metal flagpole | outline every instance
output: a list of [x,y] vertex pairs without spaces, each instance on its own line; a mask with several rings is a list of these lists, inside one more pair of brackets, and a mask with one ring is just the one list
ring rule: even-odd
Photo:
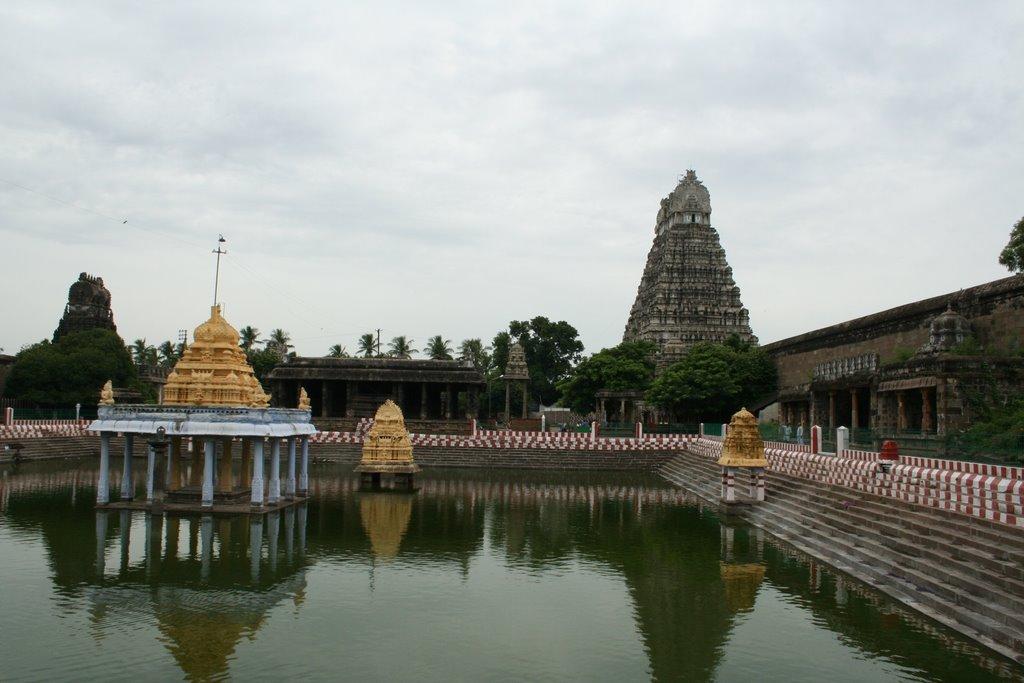
[[222,249],[221,247],[226,241],[223,235],[219,235],[218,244],[217,249],[211,252],[217,254],[216,260],[215,281],[214,297],[213,304],[217,305],[219,281],[219,264],[221,255],[226,255],[227,251]]

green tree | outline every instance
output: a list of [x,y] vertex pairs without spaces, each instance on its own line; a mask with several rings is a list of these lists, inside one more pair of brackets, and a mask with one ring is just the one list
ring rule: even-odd
[[459,359],[463,361],[469,361],[477,370],[486,371],[489,367],[491,363],[490,348],[483,345],[482,340],[478,338],[466,339],[461,342],[459,348]]
[[136,365],[140,367],[158,365],[158,352],[156,347],[147,344],[146,339],[135,339],[132,345],[131,350]]
[[376,353],[376,337],[372,332],[361,335],[358,344],[358,353],[364,357],[373,357]]
[[180,356],[177,345],[170,341],[165,341],[159,345],[158,350],[160,365],[165,368],[171,368],[176,363]]
[[241,348],[247,352],[254,349],[255,345],[261,343],[259,338],[260,334],[259,330],[250,325],[247,325],[239,330],[239,334],[240,340],[239,344]]
[[328,353],[328,357],[339,358],[348,358],[349,354],[345,346],[338,344],[336,344],[331,346]]
[[648,389],[654,377],[655,365],[654,359],[658,346],[651,342],[639,341],[635,342],[624,342],[614,347],[604,349],[580,362],[572,371],[569,377],[557,385],[561,395],[560,403],[580,413],[585,413],[595,409],[595,394],[602,389],[618,391]]
[[251,350],[246,354],[249,364],[253,367],[254,373],[258,379],[262,381],[271,370],[282,362],[281,356],[278,350],[268,345],[268,348]]
[[999,263],[1009,269],[1010,271],[1018,273],[1024,271],[1024,216],[1016,222],[1011,231],[1009,241],[1002,251],[999,257]]
[[775,365],[763,350],[740,342],[736,339],[723,344],[700,343],[693,346],[680,361],[672,365],[654,380],[647,394],[647,400],[681,420],[725,421],[737,410],[763,397],[775,389],[777,380]]
[[266,344],[266,349],[275,351],[281,361],[289,357],[294,357],[294,353],[289,353],[293,347],[290,335],[281,328],[276,328],[271,332]]
[[17,354],[7,382],[4,395],[9,398],[21,399],[43,407],[72,406],[77,403],[97,405],[99,393],[106,381],[111,380],[115,387],[125,387],[143,390],[137,381],[137,371],[130,352],[118,335],[110,330],[93,329],[64,335],[55,343],[45,341],[27,347]]
[[397,358],[410,358],[413,354],[419,351],[412,346],[414,339],[409,339],[403,335],[393,337],[389,344],[388,351],[388,355]]
[[428,339],[425,352],[428,357],[433,360],[453,360],[452,354],[451,340],[446,340],[440,335],[436,335]]
[[[584,347],[575,328],[565,321],[553,322],[541,315],[527,321],[510,321],[508,335],[523,345],[531,378],[530,391],[532,398],[546,404],[553,404],[560,397],[557,385],[568,377],[573,367],[580,359]],[[508,357],[508,347],[503,348],[503,369]],[[498,348],[496,336],[495,354],[497,362]]]

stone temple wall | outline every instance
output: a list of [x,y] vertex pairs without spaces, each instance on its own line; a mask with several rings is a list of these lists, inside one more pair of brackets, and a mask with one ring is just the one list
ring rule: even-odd
[[930,321],[951,306],[967,318],[977,341],[989,352],[1013,354],[1024,349],[1024,276],[1018,275],[891,309],[772,343],[763,348],[775,359],[779,372],[780,394],[790,393],[809,383],[816,365],[830,361],[839,361],[864,354],[878,354],[880,364],[895,360],[901,352],[916,351],[928,341]]

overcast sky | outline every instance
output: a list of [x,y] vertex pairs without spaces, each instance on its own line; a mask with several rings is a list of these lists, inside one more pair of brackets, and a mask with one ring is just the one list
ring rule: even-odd
[[507,3],[226,3],[50,2],[7,0],[0,5],[0,258],[5,294],[0,303],[0,345],[9,353],[52,334],[79,271],[102,275],[111,292],[120,335],[157,343],[205,320],[212,297],[213,250],[218,232],[228,238],[220,295],[232,324],[289,330],[301,355],[323,355],[334,342],[354,350],[359,333],[380,327],[384,338],[406,333],[420,349],[428,336],[491,338],[511,320],[543,315],[575,324],[589,353],[619,342],[650,245],[659,203],[687,168],[694,168],[711,192],[713,218],[760,341],[768,342],[875,311],[1005,276],[996,259],[1024,205],[1024,2],[833,2]]

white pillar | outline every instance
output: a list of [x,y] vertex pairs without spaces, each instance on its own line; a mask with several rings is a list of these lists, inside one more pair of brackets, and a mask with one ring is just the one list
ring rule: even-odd
[[262,507],[264,503],[264,439],[262,437],[254,439],[252,446],[252,463],[253,471],[251,483],[251,504],[255,507]]
[[303,496],[307,496],[309,487],[308,480],[309,443],[309,436],[303,436],[301,443],[301,461],[298,488],[299,495]]
[[764,468],[749,468],[749,475],[750,477],[748,494],[752,501],[764,501],[765,497],[765,489]]
[[147,468],[146,491],[146,498],[148,502],[152,503],[154,496],[154,483],[156,460],[156,451],[154,445],[148,445],[147,454]]
[[280,456],[281,438],[274,437],[271,441],[271,453],[268,494],[267,499],[268,504],[276,505],[279,502],[281,493],[280,488]]
[[121,499],[129,501],[133,500],[134,494],[134,485],[132,475],[133,439],[133,434],[124,434],[123,468],[122,472],[121,491]]
[[295,499],[296,485],[296,439],[292,437],[288,439],[288,464],[285,485],[285,498],[291,500]]
[[100,439],[100,460],[99,479],[97,487],[97,504],[101,505],[109,502],[109,491],[110,487],[109,476],[110,448],[111,432],[101,432]]
[[843,452],[849,448],[849,435],[850,431],[846,426],[841,426],[836,431],[836,446],[837,456],[841,456]]
[[[216,442],[214,438],[204,438],[204,466],[202,490],[202,501],[201,503],[203,507],[212,507],[214,499],[214,474],[215,464]],[[205,530],[206,519],[204,517],[203,528]]]
[[723,467],[722,470],[721,495],[722,500],[729,502],[735,501],[735,491],[734,487],[735,473],[734,468],[728,467]]

